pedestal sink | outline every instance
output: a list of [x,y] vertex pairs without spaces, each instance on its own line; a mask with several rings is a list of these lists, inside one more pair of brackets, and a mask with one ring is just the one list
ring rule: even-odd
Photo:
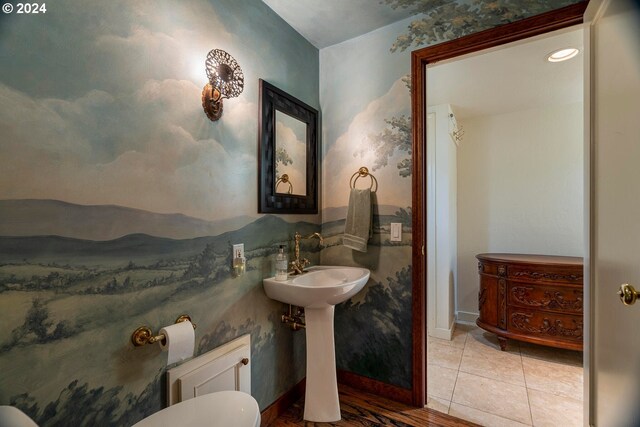
[[336,304],[346,301],[362,289],[370,277],[370,271],[365,268],[332,266],[318,266],[309,268],[303,275],[292,276],[286,281],[277,281],[273,278],[263,280],[264,289],[269,298],[305,308],[307,368],[304,419],[315,422],[335,422],[341,419],[337,386],[334,339],[334,308]]

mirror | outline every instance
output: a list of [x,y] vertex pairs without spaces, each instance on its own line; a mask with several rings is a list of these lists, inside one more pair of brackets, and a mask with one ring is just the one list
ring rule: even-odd
[[275,159],[276,181],[274,191],[278,194],[283,194],[306,195],[306,138],[307,124],[276,109],[275,121],[276,119],[275,132]]
[[259,194],[258,213],[269,213],[315,214],[318,212],[317,205],[317,111],[301,101],[263,80],[260,80],[259,173]]

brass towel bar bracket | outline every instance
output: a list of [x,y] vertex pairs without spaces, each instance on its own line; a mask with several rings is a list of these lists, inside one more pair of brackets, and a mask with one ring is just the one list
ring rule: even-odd
[[[164,344],[166,342],[166,338],[164,334],[159,334],[154,336],[150,328],[146,326],[141,326],[135,330],[131,336],[131,340],[134,346],[138,347],[147,344],[153,344],[160,341]],[[186,321],[191,321],[190,315],[183,314],[178,317],[175,322],[177,324]],[[195,329],[196,325],[192,323],[193,328]]]
[[356,181],[361,177],[369,176],[371,180],[371,186],[370,188],[372,192],[376,192],[378,188],[378,184],[377,180],[374,175],[369,172],[368,168],[363,166],[359,168],[359,170],[352,175],[350,179],[350,187],[355,188]]

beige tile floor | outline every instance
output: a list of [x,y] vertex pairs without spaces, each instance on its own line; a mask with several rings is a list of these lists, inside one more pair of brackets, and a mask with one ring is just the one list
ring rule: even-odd
[[583,408],[583,386],[582,353],[578,352],[541,346],[510,340],[506,351],[502,352],[494,335],[475,326],[458,324],[452,341],[429,337],[427,346],[428,352],[427,386],[428,392],[427,407],[489,427],[533,426],[538,427],[563,427],[582,426]]

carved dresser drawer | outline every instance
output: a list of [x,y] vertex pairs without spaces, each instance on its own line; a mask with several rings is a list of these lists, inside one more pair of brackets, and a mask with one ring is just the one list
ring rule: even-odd
[[508,305],[511,307],[519,307],[532,309],[542,311],[549,311],[573,314],[582,315],[583,311],[583,290],[572,287],[568,287],[549,285],[544,285],[516,282],[510,282],[508,292]]
[[[531,282],[567,283],[572,284],[582,284],[582,269],[579,273],[573,269],[566,266],[537,266],[511,265],[508,269],[508,277],[513,280],[521,280]],[[548,256],[544,258],[552,258]]]
[[502,349],[506,349],[507,339],[513,339],[562,348],[582,350],[583,334],[583,266],[581,258],[537,255],[509,254],[477,254],[480,282],[478,304],[479,311],[478,326],[497,335]]
[[511,333],[546,339],[573,345],[577,344],[581,346],[583,338],[583,320],[581,316],[564,315],[559,313],[555,313],[514,308],[508,308],[508,321],[507,330]]

